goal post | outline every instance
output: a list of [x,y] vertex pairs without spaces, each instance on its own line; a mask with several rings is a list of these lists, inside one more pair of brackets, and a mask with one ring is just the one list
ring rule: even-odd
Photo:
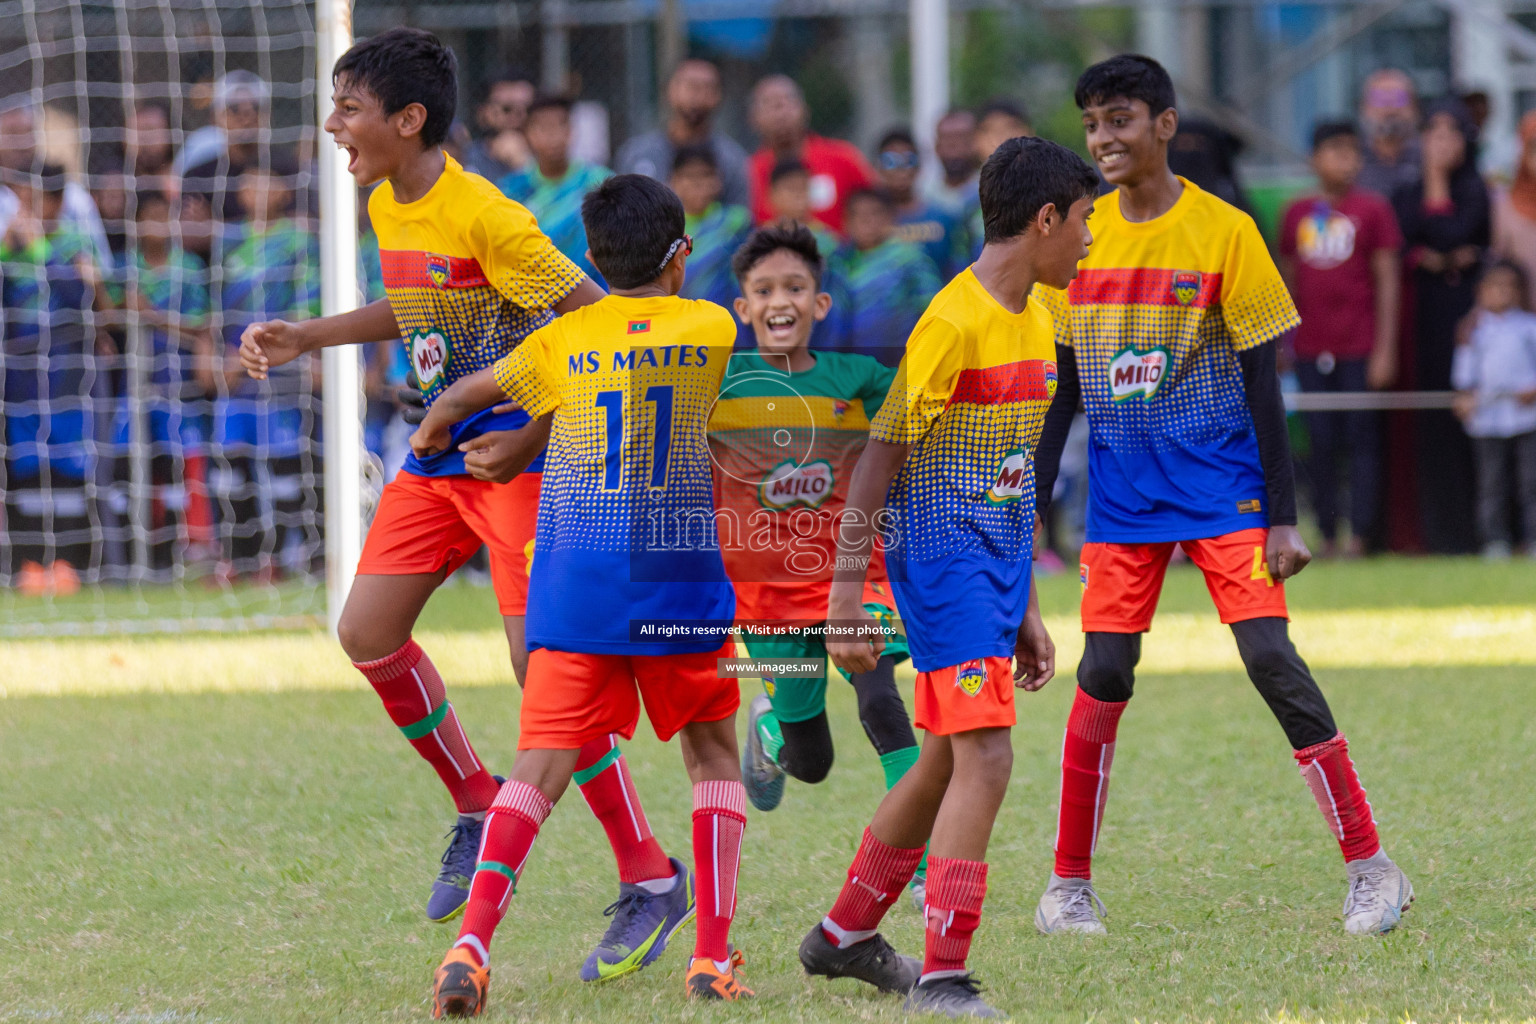
[[[361,351],[359,345],[327,348],[322,355],[325,509],[326,616],[329,629],[334,634],[354,576],[362,542],[362,483],[363,459]],[[320,138],[318,155],[323,315],[330,316],[356,309],[359,297],[356,186],[339,151],[324,134],[323,124],[331,109],[331,74],[336,61],[352,43],[351,0],[316,0],[316,115]]]

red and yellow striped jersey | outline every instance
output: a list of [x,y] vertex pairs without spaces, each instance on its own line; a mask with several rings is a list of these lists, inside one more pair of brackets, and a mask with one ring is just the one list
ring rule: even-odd
[[[369,217],[379,240],[383,284],[410,360],[430,404],[451,382],[496,363],[533,331],[554,319],[553,308],[581,282],[584,273],[553,247],[527,209],[504,197],[489,181],[465,170],[449,155],[444,170],[425,196],[411,203],[398,202],[387,179],[374,190],[369,199]],[[423,462],[410,455],[405,469],[425,476],[464,473],[458,442],[491,430],[514,429],[527,421],[521,413],[495,415],[488,410],[455,426],[450,448]]]
[[1236,353],[1274,339],[1299,324],[1297,311],[1251,217],[1180,178],[1185,190],[1169,212],[1148,222],[1131,222],[1121,214],[1118,191],[1100,198],[1088,223],[1095,241],[1068,290],[1036,289],[1055,317],[1058,343],[1073,347],[1091,432],[1088,541],[1133,543],[1202,538],[1266,524],[1265,482]]

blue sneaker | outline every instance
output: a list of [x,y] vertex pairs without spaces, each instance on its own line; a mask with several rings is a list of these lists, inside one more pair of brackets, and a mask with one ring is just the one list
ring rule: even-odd
[[769,743],[773,736],[772,704],[767,694],[757,694],[749,705],[746,737],[742,757],[742,781],[750,802],[759,811],[771,811],[779,805],[784,793],[786,777],[784,770],[769,752]]
[[[441,923],[452,919],[461,913],[467,900],[476,866],[484,828],[484,820],[461,815],[446,837],[451,841],[441,858],[441,867],[433,884],[426,911],[429,920]],[[502,776],[493,776],[499,785],[506,781]]]
[[672,890],[659,894],[651,893],[639,885],[621,883],[619,899],[603,912],[613,919],[605,934],[579,970],[582,981],[607,981],[639,970],[653,963],[665,950],[670,937],[695,918],[694,878],[691,871],[675,857],[670,862],[678,879]]

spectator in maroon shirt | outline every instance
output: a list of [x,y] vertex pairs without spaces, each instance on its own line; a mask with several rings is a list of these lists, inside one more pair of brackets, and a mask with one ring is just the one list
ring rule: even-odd
[[823,138],[808,131],[808,111],[799,87],[785,75],[773,75],[759,81],[753,90],[749,115],[763,146],[748,159],[754,218],[762,224],[774,217],[768,202],[769,180],[775,165],[786,160],[797,160],[804,164],[811,176],[810,190],[811,210],[815,219],[836,232],[842,233],[845,200],[852,191],[874,186],[874,173],[859,149],[847,141]]
[[[1355,185],[1363,160],[1357,129],[1348,121],[1321,123],[1314,130],[1311,164],[1318,180],[1318,193],[1295,200],[1284,213],[1280,239],[1281,263],[1303,321],[1294,338],[1297,377],[1304,392],[1358,392],[1389,387],[1396,377],[1401,237],[1393,210],[1385,199]],[[1326,558],[1335,554],[1340,507],[1341,462],[1348,459],[1350,536],[1343,553],[1349,558],[1363,555],[1376,526],[1381,482],[1379,414],[1364,410],[1307,413],[1311,447],[1308,468]]]

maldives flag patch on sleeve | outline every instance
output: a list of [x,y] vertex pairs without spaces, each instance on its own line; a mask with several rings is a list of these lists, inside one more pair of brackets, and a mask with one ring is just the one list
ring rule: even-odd
[[628,321],[627,335],[631,335],[649,333],[651,328],[651,320],[640,320],[638,321]]

